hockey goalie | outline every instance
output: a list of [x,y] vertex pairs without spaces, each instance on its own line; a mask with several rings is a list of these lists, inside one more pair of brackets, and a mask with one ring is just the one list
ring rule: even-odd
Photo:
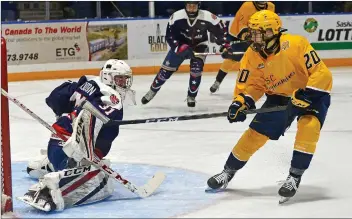
[[114,190],[112,179],[104,172],[92,165],[90,161],[97,157],[109,166],[108,160],[103,159],[109,153],[112,143],[119,133],[118,127],[105,126],[103,122],[80,106],[84,100],[88,101],[98,110],[110,119],[117,120],[123,120],[123,104],[126,94],[134,95],[134,91],[130,89],[133,81],[132,72],[128,64],[121,60],[111,59],[106,62],[100,72],[100,76],[90,78],[84,75],[76,82],[66,82],[55,88],[46,99],[46,103],[55,113],[57,120],[52,126],[57,132],[66,137],[66,142],[56,135],[52,135],[48,142],[47,153],[44,160],[28,162],[27,172],[31,177],[38,178],[39,182],[29,188],[28,192],[18,199],[35,208],[45,211],[60,211],[71,207],[100,201],[110,196]]

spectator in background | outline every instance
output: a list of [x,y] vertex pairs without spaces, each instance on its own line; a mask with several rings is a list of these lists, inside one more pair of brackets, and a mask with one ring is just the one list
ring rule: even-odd
[[17,19],[18,17],[17,10],[17,6],[16,2],[10,1],[1,1],[1,20],[4,21],[12,21]]
[[343,12],[352,12],[352,1],[347,1],[349,2],[345,2]]
[[65,19],[70,19],[75,18],[76,14],[74,9],[68,6],[67,6],[63,8],[63,14]]

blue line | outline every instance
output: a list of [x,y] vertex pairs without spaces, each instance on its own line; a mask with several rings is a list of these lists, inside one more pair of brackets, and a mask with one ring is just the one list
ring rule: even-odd
[[[81,22],[94,22],[115,21],[128,21],[149,20],[167,20],[170,18],[168,17],[159,17],[157,18],[117,18],[97,19],[76,19],[58,20],[38,21],[1,21],[1,24],[20,24],[39,23],[60,23]],[[286,16],[307,16],[328,15],[352,15],[352,12],[346,12],[348,13],[342,12],[344,13],[317,13],[297,14],[281,14],[279,13],[277,14],[283,17]],[[227,16],[218,16],[221,18],[233,18],[234,16],[235,15],[231,15]]]

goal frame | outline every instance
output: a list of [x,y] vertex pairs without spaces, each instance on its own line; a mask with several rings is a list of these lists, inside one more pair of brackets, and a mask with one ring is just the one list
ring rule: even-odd
[[[1,165],[2,195],[6,195],[9,199],[1,200],[6,202],[5,203],[1,203],[1,207],[4,207],[2,214],[6,212],[13,212],[12,193],[12,180],[11,163],[10,140],[10,136],[9,113],[9,106],[8,99],[3,95],[1,95],[1,102],[0,106],[1,110]],[[8,81],[7,60],[7,55],[6,40],[1,36],[1,88],[8,92]]]

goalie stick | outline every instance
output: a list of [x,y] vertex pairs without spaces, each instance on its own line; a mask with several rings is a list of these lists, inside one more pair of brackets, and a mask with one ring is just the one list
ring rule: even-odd
[[[223,117],[227,116],[228,112],[213,113],[207,114],[186,115],[182,116],[165,117],[155,118],[144,119],[130,120],[118,121],[120,120],[111,120],[94,107],[91,103],[87,101],[83,101],[81,106],[85,109],[86,109],[92,113],[95,116],[101,120],[104,124],[114,126],[134,124],[152,123],[167,122],[183,121],[190,120],[203,119],[212,118]],[[287,106],[277,106],[275,107],[246,110],[242,111],[243,113],[248,114],[264,113],[282,111],[286,110]]]
[[[147,197],[154,193],[157,188],[161,185],[165,178],[165,174],[161,172],[157,172],[144,186],[139,187],[125,179],[122,176],[102,162],[97,156],[93,156],[95,157],[93,161],[86,160],[91,163],[121,184],[126,188],[140,197],[143,198]],[[33,112],[20,102],[16,99],[12,97],[3,89],[1,89],[1,93],[10,100],[10,101],[14,103],[45,127],[58,137],[67,142],[67,138],[61,134],[56,132],[56,130],[50,125]],[[95,107],[92,104],[91,107]]]

